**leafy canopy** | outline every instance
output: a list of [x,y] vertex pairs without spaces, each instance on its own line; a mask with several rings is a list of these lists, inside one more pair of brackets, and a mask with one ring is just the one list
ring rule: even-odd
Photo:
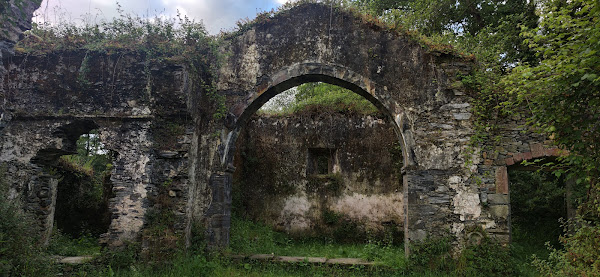
[[[523,28],[523,35],[531,48],[536,51],[541,61],[537,64],[524,64],[516,67],[503,81],[508,93],[515,99],[513,104],[525,107],[530,111],[529,123],[553,137],[557,144],[572,153],[564,161],[572,166],[570,172],[577,175],[579,183],[597,185],[600,169],[600,55],[600,8],[594,0],[575,0],[573,1],[553,1],[541,2],[543,15],[539,28]],[[589,210],[598,218],[600,214],[598,199],[593,200],[594,210]]]

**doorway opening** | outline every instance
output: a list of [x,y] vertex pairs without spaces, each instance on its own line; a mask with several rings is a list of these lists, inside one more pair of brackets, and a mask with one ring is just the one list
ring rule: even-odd
[[[572,181],[564,175],[554,173],[552,168],[539,167],[534,165],[516,165],[508,168],[509,180],[511,215],[511,230],[514,253],[524,259],[530,259],[533,254],[541,258],[546,259],[550,253],[548,246],[558,249],[562,247],[559,241],[560,236],[566,235],[568,231],[568,220],[574,218],[577,205],[585,195],[585,189],[574,185]],[[539,161],[537,164],[543,164],[550,161]]]
[[108,232],[111,216],[108,205],[109,199],[113,197],[110,176],[115,153],[105,148],[96,129],[92,130],[79,136],[76,142],[75,154],[61,156],[55,166],[56,175],[59,176],[54,217],[54,230],[49,244],[50,252],[59,255],[70,256],[92,254],[99,251],[99,239],[101,235]]
[[[354,256],[370,243],[382,242],[378,245],[389,245],[396,255],[403,251],[403,193],[400,171],[402,164],[402,156],[393,124],[367,99],[347,89],[327,83],[315,82],[300,85],[283,92],[274,97],[255,113],[242,128],[236,142],[234,164],[237,169],[234,174],[232,193],[233,197],[230,245],[233,251],[242,254],[273,253],[277,255],[295,256],[299,255]],[[310,249],[321,249],[324,253],[306,252]],[[341,246],[336,253],[331,253],[336,245]]]

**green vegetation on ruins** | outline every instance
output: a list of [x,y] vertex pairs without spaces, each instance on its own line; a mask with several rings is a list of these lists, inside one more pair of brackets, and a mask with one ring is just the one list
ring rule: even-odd
[[[25,37],[15,45],[15,51],[33,55],[60,54],[66,51],[86,51],[86,55],[94,52],[112,55],[122,55],[128,53],[136,53],[144,56],[144,69],[149,89],[151,89],[152,77],[151,66],[160,61],[178,63],[187,65],[192,74],[190,74],[192,90],[204,91],[211,101],[213,106],[213,118],[218,119],[224,117],[224,97],[216,93],[214,85],[215,75],[219,67],[222,56],[218,51],[219,38],[209,36],[203,24],[190,19],[185,16],[165,19],[158,16],[151,18],[144,18],[123,13],[119,8],[119,16],[110,21],[102,21],[98,23],[81,25],[61,20],[60,24],[54,25],[45,24],[41,25],[34,24],[32,30],[26,32]],[[89,69],[85,67],[87,58],[83,59],[78,78],[81,83],[86,84],[85,75]]]
[[[16,203],[0,197],[0,275],[54,276],[58,274],[76,276],[185,276],[194,275],[227,276],[366,276],[507,276],[599,276],[600,268],[600,147],[600,110],[600,5],[594,0],[487,1],[417,0],[396,1],[382,0],[345,0],[338,6],[360,14],[365,23],[419,39],[423,46],[442,53],[473,53],[480,67],[472,75],[462,76],[462,82],[474,98],[473,111],[478,131],[472,142],[477,146],[494,140],[498,122],[511,117],[526,118],[531,127],[553,138],[558,147],[569,150],[569,155],[559,160],[562,165],[554,174],[574,179],[583,191],[574,230],[557,238],[537,237],[554,245],[548,249],[534,248],[518,235],[532,231],[517,228],[511,249],[503,248],[486,236],[480,245],[470,245],[457,257],[452,258],[448,241],[428,241],[416,246],[410,259],[406,260],[399,249],[382,242],[371,241],[364,244],[317,247],[321,241],[295,241],[258,224],[238,219],[232,238],[231,252],[276,250],[287,253],[334,257],[355,255],[380,262],[387,266],[374,268],[352,267],[332,267],[302,263],[293,265],[269,264],[248,261],[236,262],[222,255],[211,255],[197,249],[175,253],[174,258],[158,266],[141,261],[137,255],[140,245],[130,245],[118,252],[104,250],[97,262],[76,266],[53,265],[48,253],[39,247],[28,216],[20,211]],[[203,26],[184,17],[177,20],[149,20],[123,15],[114,21],[79,27],[63,23],[59,27],[37,26],[16,46],[15,50],[35,54],[44,54],[54,51],[81,49],[112,54],[124,51],[140,51],[147,54],[148,59],[166,59],[191,62],[199,66],[219,64],[207,62],[217,59],[218,38],[208,36]],[[328,101],[354,107],[355,102],[345,102],[347,97],[335,92],[314,101],[324,104]],[[260,13],[254,21],[240,24],[239,31],[271,19],[277,12]],[[1,195],[9,195],[8,186],[3,179],[7,169],[2,168],[0,174]],[[82,254],[96,246],[88,247],[85,238],[80,242]],[[55,253],[73,253],[73,249],[57,249]],[[292,7],[289,3],[279,13],[283,14]],[[263,230],[255,241],[254,230]],[[430,38],[426,39],[416,33],[417,29]],[[534,185],[525,193],[532,193]],[[552,201],[542,204],[550,207]]]
[[266,106],[258,111],[258,114],[267,115],[292,115],[334,112],[346,114],[374,114],[379,111],[374,105],[365,98],[347,89],[338,86],[325,83],[307,83],[282,93],[282,96],[275,96]]
[[417,29],[434,40],[443,43],[451,43],[460,51],[474,54],[478,64],[477,70],[470,75],[462,76],[462,83],[473,95],[472,111],[475,116],[476,133],[472,138],[472,146],[477,147],[488,145],[482,151],[494,151],[494,142],[498,137],[498,123],[511,118],[526,119],[530,128],[551,137],[557,146],[570,152],[555,162],[540,165],[554,170],[554,176],[575,180],[579,190],[584,191],[577,213],[577,219],[570,223],[578,229],[559,237],[560,247],[551,248],[548,260],[537,258],[534,263],[541,274],[548,276],[597,276],[600,271],[600,169],[600,131],[598,127],[600,112],[600,9],[599,1],[589,0],[490,1],[416,0],[398,1],[380,0],[349,0],[360,9],[384,21],[402,25],[409,30]]

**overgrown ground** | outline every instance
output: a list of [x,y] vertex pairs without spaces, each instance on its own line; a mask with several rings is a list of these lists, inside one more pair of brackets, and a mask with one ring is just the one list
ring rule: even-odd
[[[232,220],[231,243],[230,248],[218,253],[206,253],[201,245],[197,245],[186,252],[180,249],[170,260],[150,261],[138,254],[140,245],[131,245],[120,251],[101,250],[95,240],[87,234],[75,239],[56,230],[49,247],[39,256],[60,255],[64,256],[93,255],[97,258],[89,264],[72,266],[48,263],[44,268],[47,276],[59,274],[66,276],[542,276],[533,265],[534,256],[546,260],[551,251],[545,246],[545,242],[559,247],[556,229],[561,228],[556,219],[561,216],[561,208],[545,219],[539,216],[550,212],[563,195],[560,183],[547,174],[537,173],[517,172],[510,177],[522,191],[518,192],[529,197],[515,198],[513,204],[522,208],[514,210],[513,243],[509,248],[500,247],[493,239],[485,238],[480,245],[470,245],[459,255],[451,256],[452,245],[445,239],[427,241],[412,247],[413,255],[409,258],[405,258],[404,245],[400,242],[384,238],[363,238],[342,242],[331,234],[314,237],[297,238],[274,230],[269,226],[243,217],[234,212]],[[375,262],[377,266],[349,266],[302,263],[288,264],[232,259],[235,254],[273,254],[277,256],[291,256],[341,258],[357,258]],[[535,192],[538,187],[549,188],[555,191],[552,196],[545,190]],[[538,223],[533,224],[532,219],[537,219]]]
[[[63,276],[509,276],[540,276],[531,265],[532,253],[544,258],[550,253],[535,240],[525,237],[517,238],[510,250],[496,246],[492,240],[484,240],[481,246],[470,247],[454,260],[449,254],[450,245],[444,240],[432,241],[416,246],[414,255],[409,259],[405,258],[403,245],[390,245],[380,241],[372,241],[349,243],[339,243],[326,238],[295,239],[284,234],[274,231],[268,226],[241,218],[234,218],[232,223],[231,246],[225,251],[215,254],[208,254],[202,251],[179,252],[172,260],[159,263],[144,262],[135,252],[138,246],[133,246],[118,252],[103,251],[92,263],[75,266],[53,264],[47,265],[45,273],[49,276],[59,274]],[[229,258],[233,254],[253,254],[256,253],[296,256],[325,257],[330,258],[347,257],[360,258],[378,263],[378,266],[337,266],[303,263],[292,264],[270,263],[246,260],[236,260]],[[69,240],[63,235],[55,238],[45,254],[80,255],[88,255],[99,249],[88,238],[82,238]]]

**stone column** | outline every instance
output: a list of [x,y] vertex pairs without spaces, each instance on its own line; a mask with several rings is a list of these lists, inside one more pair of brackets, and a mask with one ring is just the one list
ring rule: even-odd
[[487,203],[489,210],[490,217],[496,222],[495,228],[488,228],[486,231],[494,235],[494,237],[504,244],[509,244],[511,240],[510,215],[510,201],[509,192],[510,190],[507,170],[507,166],[501,166],[496,169],[495,189],[494,193],[491,192],[487,194]]
[[55,208],[57,193],[58,179],[54,176],[43,172],[41,168],[37,168],[38,175],[32,176],[29,182],[28,187],[26,203],[26,208],[31,214],[35,216],[36,220],[39,225],[40,237],[42,245],[47,245],[51,236],[53,228]]
[[406,233],[405,235],[407,243],[423,240],[430,236],[434,237],[447,235],[451,225],[450,223],[454,221],[456,216],[451,213],[451,206],[454,192],[448,187],[448,176],[444,171],[436,170],[416,170],[405,174],[404,181],[407,204],[407,222],[405,228]]
[[156,159],[151,153],[152,142],[149,134],[150,122],[128,122],[117,128],[105,129],[100,130],[101,139],[110,150],[116,151],[118,155],[114,161],[111,175],[114,197],[109,200],[109,208],[111,215],[111,223],[107,234],[102,235],[101,241],[112,247],[118,247],[127,241],[134,241],[138,239],[144,224],[145,214],[148,207],[147,195],[151,184],[151,165]]
[[212,201],[209,208],[204,215],[207,221],[207,227],[205,231],[208,249],[216,249],[223,248],[229,245],[229,237],[231,217],[231,210],[232,196],[231,192],[232,186],[232,172],[219,172],[214,174],[210,177],[209,186],[211,191]]

